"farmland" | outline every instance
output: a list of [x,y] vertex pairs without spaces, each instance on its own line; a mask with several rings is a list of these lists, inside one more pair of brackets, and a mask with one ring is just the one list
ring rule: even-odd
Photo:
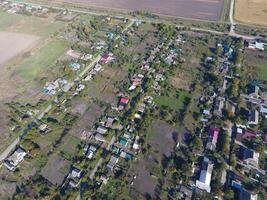
[[267,14],[266,9],[267,11],[267,5],[265,0],[236,0],[235,13],[235,19],[241,22],[252,24],[265,25],[267,25]]
[[180,1],[172,0],[116,0],[115,2],[110,0],[58,0],[58,2],[74,3],[78,3],[85,4],[89,6],[101,9],[111,9],[125,11],[131,11],[142,10],[161,15],[165,15],[179,17],[197,19],[207,20],[214,21],[218,21],[220,18],[221,12],[223,8],[224,0],[204,0],[200,1],[190,0],[178,0]]

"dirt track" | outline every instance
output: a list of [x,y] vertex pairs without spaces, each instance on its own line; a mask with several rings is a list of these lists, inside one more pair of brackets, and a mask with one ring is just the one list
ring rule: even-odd
[[77,3],[86,4],[90,6],[99,8],[108,9],[113,9],[129,11],[142,10],[148,11],[157,14],[187,18],[198,19],[214,21],[218,21],[220,18],[221,12],[223,8],[224,0],[57,0],[57,2]]

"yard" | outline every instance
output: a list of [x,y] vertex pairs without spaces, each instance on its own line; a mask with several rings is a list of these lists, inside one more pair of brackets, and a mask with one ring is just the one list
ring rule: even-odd
[[267,14],[266,9],[267,11],[267,5],[266,0],[236,0],[235,11],[235,19],[241,22],[249,23],[250,24],[267,25]]

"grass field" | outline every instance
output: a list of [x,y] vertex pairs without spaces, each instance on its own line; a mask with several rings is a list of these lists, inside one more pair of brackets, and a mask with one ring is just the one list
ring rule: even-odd
[[264,25],[267,26],[267,1],[265,0],[236,0],[235,11],[235,19],[241,22],[252,24]]
[[258,70],[258,78],[262,80],[267,81],[267,66],[262,64],[260,64],[256,65],[256,66]]
[[24,79],[29,80],[33,80],[40,73],[44,70],[48,69],[55,61],[58,57],[62,55],[66,49],[67,49],[68,45],[67,41],[55,39],[51,41],[29,57],[22,62],[17,67],[16,73]]
[[186,92],[179,92],[179,96],[178,98],[169,96],[161,96],[155,99],[156,104],[160,106],[165,106],[177,111],[181,109],[182,108],[183,108],[185,98],[187,97],[191,97],[189,96],[191,95]]

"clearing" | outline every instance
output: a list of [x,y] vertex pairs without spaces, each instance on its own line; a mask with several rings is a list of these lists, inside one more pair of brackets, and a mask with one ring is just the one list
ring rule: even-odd
[[235,19],[241,22],[252,24],[265,25],[267,25],[267,5],[266,0],[236,0],[235,11]]

